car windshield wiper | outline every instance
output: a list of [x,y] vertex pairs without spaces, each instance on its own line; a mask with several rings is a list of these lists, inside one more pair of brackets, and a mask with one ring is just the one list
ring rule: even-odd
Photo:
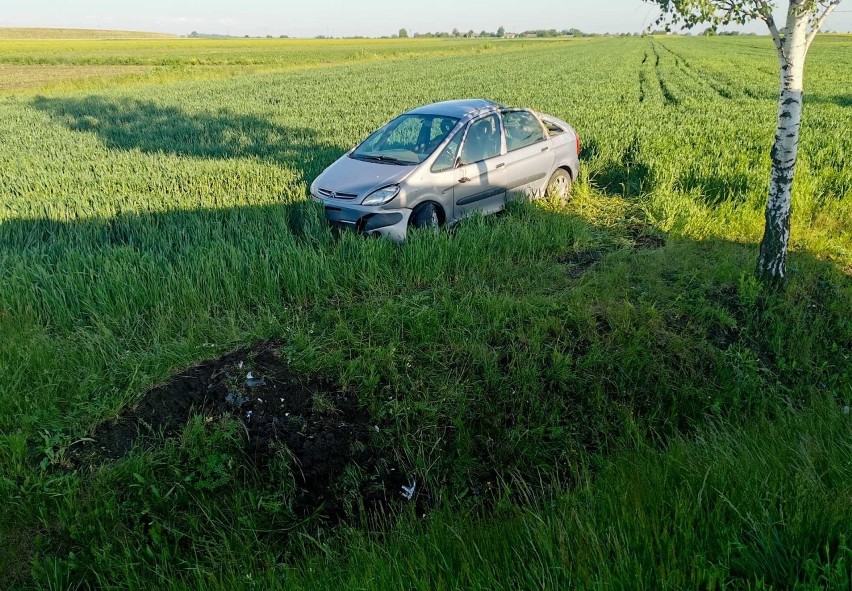
[[360,154],[355,157],[360,159],[372,161],[384,162],[392,164],[403,165],[410,165],[414,163],[412,163],[388,156],[380,155],[368,155]]

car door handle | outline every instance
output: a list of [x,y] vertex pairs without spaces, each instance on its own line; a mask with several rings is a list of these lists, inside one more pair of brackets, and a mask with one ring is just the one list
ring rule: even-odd
[[495,168],[498,169],[505,167],[505,163],[498,163]]
[[541,148],[541,152],[545,152],[549,150],[549,147],[546,146],[546,147]]
[[466,183],[470,181],[471,179],[467,177],[463,177],[458,181],[461,183]]

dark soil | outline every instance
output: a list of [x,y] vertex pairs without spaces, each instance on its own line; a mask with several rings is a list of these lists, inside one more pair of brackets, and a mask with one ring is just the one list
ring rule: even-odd
[[82,441],[69,450],[73,463],[92,464],[120,458],[136,446],[156,445],[162,438],[177,435],[192,416],[203,415],[208,422],[230,417],[240,419],[245,426],[245,457],[261,470],[268,464],[273,455],[285,449],[293,459],[293,473],[301,492],[296,507],[307,514],[321,508],[327,514],[338,514],[342,508],[335,484],[348,466],[354,463],[366,477],[360,484],[361,496],[367,508],[398,500],[405,477],[371,440],[371,434],[376,428],[360,408],[354,395],[320,379],[295,376],[278,354],[278,342],[267,341],[250,348],[238,350],[218,359],[205,361],[176,375],[166,383],[150,390],[137,405],[114,421],[101,424],[91,436],[92,441]]
[[654,234],[646,233],[649,227],[641,224],[631,224],[627,229],[628,234],[633,242],[633,248],[636,250],[662,248],[666,243],[664,238]]
[[[558,257],[556,261],[567,266],[567,271],[568,276],[575,279],[582,276],[601,260],[606,253],[606,249],[592,249],[566,253]],[[666,242],[664,238],[651,233],[646,233],[650,227],[638,223],[629,225],[626,229],[627,236],[631,240],[633,250],[655,249],[665,246]]]
[[570,278],[579,278],[601,259],[602,253],[598,251],[588,250],[568,253],[559,257],[558,262],[567,266],[567,273]]

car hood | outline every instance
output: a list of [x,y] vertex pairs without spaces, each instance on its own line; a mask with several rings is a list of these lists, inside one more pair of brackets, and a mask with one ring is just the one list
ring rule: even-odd
[[340,158],[319,175],[313,184],[313,188],[357,195],[359,199],[377,189],[401,182],[414,171],[417,165],[401,165],[362,161],[350,158],[348,154]]

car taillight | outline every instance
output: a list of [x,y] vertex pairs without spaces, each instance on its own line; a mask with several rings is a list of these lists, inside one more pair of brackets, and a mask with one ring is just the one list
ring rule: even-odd
[[576,146],[576,152],[578,157],[579,157],[581,149],[581,140],[579,135],[575,130]]

